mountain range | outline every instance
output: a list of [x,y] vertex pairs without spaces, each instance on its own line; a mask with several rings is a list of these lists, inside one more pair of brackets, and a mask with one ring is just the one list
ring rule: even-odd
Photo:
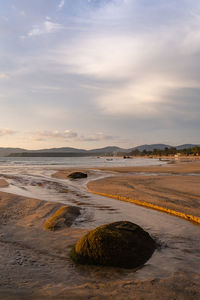
[[54,148],[46,149],[34,150],[30,150],[19,148],[6,148],[0,147],[0,155],[1,157],[12,156],[37,156],[79,156],[112,155],[120,152],[124,153],[128,153],[132,151],[137,149],[140,151],[146,150],[147,151],[151,151],[154,149],[158,149],[162,150],[166,148],[167,146],[168,148],[175,147],[179,150],[187,148],[191,148],[195,146],[200,146],[197,144],[185,144],[176,146],[172,146],[164,144],[144,144],[146,145],[141,145],[136,147],[125,149],[115,146],[109,146],[107,147],[94,149],[90,150],[80,149],[69,147]]

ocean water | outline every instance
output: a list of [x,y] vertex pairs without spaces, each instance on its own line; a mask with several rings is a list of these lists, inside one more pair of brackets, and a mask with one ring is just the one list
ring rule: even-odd
[[54,166],[77,167],[98,167],[103,166],[101,167],[123,166],[135,166],[158,165],[166,163],[162,162],[156,159],[146,158],[141,158],[125,159],[118,157],[61,157],[0,157],[0,166],[6,165],[17,166],[25,166],[23,165],[32,166],[30,165],[39,166]]

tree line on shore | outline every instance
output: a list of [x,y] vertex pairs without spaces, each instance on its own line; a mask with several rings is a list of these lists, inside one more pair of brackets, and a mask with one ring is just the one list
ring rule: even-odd
[[196,147],[182,149],[178,149],[175,147],[166,147],[162,150],[160,149],[156,149],[156,148],[151,151],[144,150],[142,151],[135,149],[128,154],[131,156],[168,156],[175,155],[179,153],[182,155],[188,156],[191,155],[200,155],[200,146],[194,146]]

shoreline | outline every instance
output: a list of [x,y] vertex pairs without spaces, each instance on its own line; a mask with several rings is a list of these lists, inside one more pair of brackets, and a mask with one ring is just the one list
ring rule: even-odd
[[200,174],[200,160],[194,160],[196,161],[191,161],[187,162],[183,161],[174,161],[171,165],[170,160],[168,163],[157,165],[151,164],[153,165],[141,166],[137,166],[111,167],[113,166],[107,167],[101,167],[89,168],[103,171],[107,172],[124,173],[128,173],[132,172],[137,173],[167,173],[177,175],[175,174],[180,174],[195,173]]

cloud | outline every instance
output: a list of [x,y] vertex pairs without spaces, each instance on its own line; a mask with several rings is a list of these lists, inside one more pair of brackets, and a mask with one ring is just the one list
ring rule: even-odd
[[71,130],[60,131],[56,130],[52,131],[44,130],[45,131],[41,131],[29,132],[30,136],[30,139],[36,141],[44,141],[49,139],[53,139],[67,141],[67,140],[80,141],[85,142],[83,141],[92,142],[101,141],[112,140],[116,138],[116,137],[109,135],[104,134],[103,132],[99,132],[94,134],[88,135],[80,135],[76,132]]
[[19,14],[22,16],[26,16],[26,15],[25,11],[21,10],[23,11],[19,11]]
[[[98,83],[101,88],[93,99],[97,107],[107,114],[128,115],[155,116],[159,114],[163,106],[157,106],[158,103],[166,103],[173,93],[181,93],[186,88],[197,88],[200,84],[200,73],[197,58],[200,53],[200,20],[199,15],[195,16],[189,13],[186,18],[184,11],[179,12],[180,7],[176,5],[171,1],[167,5],[163,1],[159,6],[154,4],[143,6],[140,1],[135,0],[133,5],[133,1],[115,1],[95,13],[93,19],[100,20],[102,17],[102,22],[92,24],[91,30],[74,37],[70,43],[60,45],[55,52],[56,61],[65,73],[81,76],[81,77]],[[164,11],[169,15],[167,19],[165,14],[162,20],[157,14]],[[105,26],[103,22],[109,20],[110,28]],[[178,14],[174,20],[172,9]],[[119,3],[114,6],[114,2]],[[135,10],[131,10],[134,6]]]
[[45,20],[41,26],[37,25],[34,25],[31,30],[28,34],[29,37],[38,36],[46,34],[48,34],[56,32],[64,28],[63,27],[61,24],[60,24],[53,22],[49,20]]
[[64,136],[68,138],[74,138],[78,136],[78,134],[77,133],[70,130],[65,130],[64,132]]
[[9,79],[9,76],[5,73],[0,72],[0,79]]
[[57,8],[59,10],[60,10],[64,7],[65,3],[65,0],[61,0]]
[[79,140],[82,141],[86,141],[91,142],[96,141],[111,140],[115,139],[116,137],[109,135],[104,134],[103,132],[98,132],[100,133],[92,134],[94,135],[82,136],[84,135],[80,136]]
[[61,139],[65,140],[72,139],[77,137],[77,133],[73,131],[69,130],[66,130],[62,132],[57,130],[53,131],[43,130],[45,131],[41,131],[31,132],[30,140],[31,139],[37,141],[43,141],[49,139]]
[[[100,96],[99,95],[97,103],[103,112],[109,115],[123,115],[147,117],[149,116],[154,117],[161,114],[162,110],[166,107],[166,103],[171,102],[177,93],[184,93],[184,90],[188,88],[190,91],[199,87],[200,81],[180,80],[166,75],[166,76],[162,78],[162,74],[159,76],[147,76],[134,81],[106,91]],[[170,98],[173,98],[169,101],[169,94],[171,94]],[[187,113],[189,111],[186,109]]]
[[9,129],[0,129],[0,136],[12,135],[16,133],[16,131]]
[[58,62],[66,65],[68,72],[86,75],[90,75],[95,76],[100,79],[109,78],[128,78],[131,74],[134,68],[138,68],[143,57],[140,55],[143,51],[144,43],[138,39],[123,35],[118,35],[105,33],[104,35],[100,34],[85,36],[76,40],[69,45],[63,46],[57,49],[58,55]]

